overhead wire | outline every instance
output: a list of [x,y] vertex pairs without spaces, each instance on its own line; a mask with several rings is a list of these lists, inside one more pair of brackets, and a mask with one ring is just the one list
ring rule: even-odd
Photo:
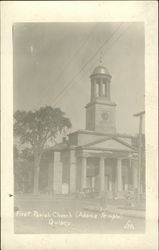
[[91,62],[94,58],[102,49],[112,38],[117,31],[119,30],[122,25],[122,23],[120,23],[120,24],[113,32],[110,37],[105,40],[104,42],[89,59],[82,67],[80,70],[81,71],[78,71],[68,83],[59,93],[55,98],[52,104],[56,105],[57,103],[57,101],[61,100],[60,95],[61,97],[62,93],[66,91],[68,87],[72,87],[75,83],[76,82],[73,82],[77,77],[90,62],[90,60]]
[[115,39],[109,47],[109,51],[114,44],[115,43],[120,39],[120,38],[127,30],[133,23],[131,23],[127,25],[127,27],[122,31],[124,32],[121,32],[117,38],[118,39]]
[[[61,98],[60,97],[62,93],[66,90],[67,90],[67,87],[71,87],[70,88],[76,83],[74,81],[72,84],[72,81],[76,79],[76,78],[83,70],[87,65],[98,53],[106,44],[103,44],[97,51],[87,62],[81,69],[71,80],[69,83],[70,83],[70,86],[67,85],[56,97],[53,103],[52,104],[56,105],[58,102],[59,101],[63,98],[62,97],[66,95],[66,93],[63,94]],[[116,40],[114,40],[114,42],[110,45],[112,45],[118,41],[123,34],[123,33],[127,32],[126,31],[130,26],[131,25],[133,24],[131,23],[130,23],[123,32],[120,33]],[[116,33],[115,31],[114,33]]]
[[[100,23],[96,23],[91,30],[89,34],[85,40],[84,40],[73,54],[67,61],[63,66],[62,69],[55,80],[55,82],[58,82],[62,77],[64,72],[68,70],[66,69],[71,65],[69,64],[73,63],[73,60],[76,56],[81,50],[89,40],[91,37],[94,31],[99,24]],[[45,91],[45,92],[49,89],[49,85],[46,89],[45,87],[40,91]],[[39,104],[41,100],[37,103]]]
[[[68,88],[70,89],[75,83],[74,81],[84,69],[95,57],[106,45],[112,38],[121,27],[124,23],[120,23],[118,27],[114,30],[110,37],[104,41],[104,42],[89,59],[82,67],[80,70],[81,71],[78,71],[68,83],[59,93],[55,98],[53,102],[52,101],[52,105],[56,105],[63,97],[64,96],[66,95],[66,92]],[[114,39],[114,42],[110,45],[112,45],[117,41],[118,41],[123,34],[128,29],[131,24],[132,26],[132,23],[129,23],[125,30],[119,34],[119,35],[115,41]],[[76,54],[79,52],[75,53],[77,52],[74,53]]]
[[[120,23],[120,24],[117,28],[112,34],[110,38],[103,43],[96,52],[87,62],[81,69],[71,80],[72,81],[69,81],[68,85],[56,96],[54,102],[51,104],[55,104],[53,105],[57,104],[58,101],[62,99],[60,97],[61,95],[67,88],[70,85],[71,88],[75,83],[73,81],[73,84],[71,84],[73,80],[75,80],[77,77],[83,70],[88,64],[98,53],[107,43],[114,35],[120,28],[124,23]],[[125,33],[128,28],[134,23],[132,22],[130,23],[129,23],[125,30],[119,34],[119,35],[112,45],[117,41],[118,41],[123,34],[124,33]],[[143,11],[142,11],[139,13],[137,14],[141,16],[144,12],[145,14],[145,10]],[[65,96],[66,93],[65,92],[63,96],[62,94],[62,97]]]

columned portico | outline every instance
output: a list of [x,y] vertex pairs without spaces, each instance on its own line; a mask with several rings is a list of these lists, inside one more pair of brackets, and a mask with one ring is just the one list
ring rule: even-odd
[[[119,157],[118,158],[118,153],[114,153],[110,155],[110,153],[104,153],[99,155],[98,153],[88,152],[83,152],[81,158],[81,169],[80,180],[81,178],[80,184],[81,182],[80,189],[82,190],[86,188],[92,188],[96,191],[100,193],[106,192],[110,198],[111,197],[115,194],[119,196],[122,195],[129,190],[129,186],[132,186],[132,180],[130,184],[129,180],[130,176],[129,170],[130,172],[130,161],[128,157],[123,158]],[[127,163],[124,162],[126,161]]]

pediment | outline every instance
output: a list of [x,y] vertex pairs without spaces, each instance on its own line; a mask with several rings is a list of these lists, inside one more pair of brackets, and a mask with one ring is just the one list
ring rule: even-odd
[[124,151],[122,150],[129,151],[134,151],[133,147],[130,147],[132,146],[128,144],[123,141],[114,139],[115,138],[108,138],[102,141],[95,142],[89,145],[86,146],[92,149],[96,149],[96,148],[105,150],[106,149],[110,149],[120,151],[120,150]]

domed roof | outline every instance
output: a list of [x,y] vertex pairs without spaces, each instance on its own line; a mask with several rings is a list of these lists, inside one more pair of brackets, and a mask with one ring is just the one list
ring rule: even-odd
[[98,66],[94,69],[93,74],[93,75],[96,74],[101,74],[110,75],[110,74],[107,68],[101,65],[99,66]]

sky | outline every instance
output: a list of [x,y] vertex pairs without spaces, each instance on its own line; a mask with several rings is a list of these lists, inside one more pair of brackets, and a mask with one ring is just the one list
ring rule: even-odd
[[13,27],[13,81],[14,111],[19,110],[36,110],[42,106],[49,105],[53,107],[60,107],[71,120],[72,124],[71,132],[80,129],[85,129],[85,106],[90,100],[90,76],[96,66],[98,66],[101,55],[103,64],[109,71],[112,77],[111,84],[111,99],[117,104],[116,111],[116,127],[118,133],[135,134],[138,132],[138,119],[132,115],[144,110],[144,95],[145,83],[144,54],[145,52],[144,27],[143,23],[135,22],[133,23],[16,23]]

